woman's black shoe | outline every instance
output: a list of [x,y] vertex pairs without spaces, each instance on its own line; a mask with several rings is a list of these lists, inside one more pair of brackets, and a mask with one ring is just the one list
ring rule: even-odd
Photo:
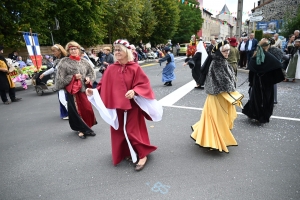
[[170,82],[169,81],[167,85],[166,83],[166,86],[172,86],[172,83]]
[[91,133],[88,133],[85,135],[90,136],[95,136],[97,135],[93,132],[89,132]]

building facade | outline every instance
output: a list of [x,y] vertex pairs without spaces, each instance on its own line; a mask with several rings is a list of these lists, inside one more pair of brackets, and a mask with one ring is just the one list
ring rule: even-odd
[[212,39],[211,36],[211,24],[212,26],[211,19],[213,14],[209,12],[206,10],[202,10],[202,17],[204,20],[202,26],[202,37],[203,41],[210,41]]

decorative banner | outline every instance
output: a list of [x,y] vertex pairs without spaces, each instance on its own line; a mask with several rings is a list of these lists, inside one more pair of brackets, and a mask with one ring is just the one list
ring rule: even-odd
[[40,46],[38,40],[38,34],[36,33],[27,32],[23,32],[23,35],[26,45],[30,58],[31,58],[32,62],[37,69],[38,70],[41,68],[42,64],[42,58],[40,50]]

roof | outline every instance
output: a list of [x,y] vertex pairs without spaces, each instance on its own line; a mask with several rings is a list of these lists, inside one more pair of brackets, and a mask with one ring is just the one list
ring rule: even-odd
[[225,4],[223,8],[220,13],[220,14],[225,13],[230,13],[230,12],[226,4]]
[[203,12],[204,12],[210,15],[214,15],[212,13],[204,9],[203,8]]

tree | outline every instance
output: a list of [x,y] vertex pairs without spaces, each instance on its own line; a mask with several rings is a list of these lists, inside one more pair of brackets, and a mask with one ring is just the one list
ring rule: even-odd
[[91,46],[101,44],[107,32],[106,30],[106,26],[104,22],[104,16],[106,12],[105,6],[109,0],[47,0],[53,3],[51,7],[47,9],[47,14],[54,24],[54,16],[59,20],[60,28],[59,30],[53,32],[55,42],[64,45],[71,40],[73,40],[84,46]]
[[33,32],[39,33],[39,42],[43,44],[47,42],[49,33],[48,26],[48,17],[45,13],[45,8],[51,6],[47,0],[39,0],[23,1],[21,2],[17,0],[1,0],[0,9],[0,44],[3,44],[7,47],[11,47],[16,48],[25,46],[24,40],[22,34],[17,31],[22,31],[29,32],[31,27]]
[[158,17],[156,16],[152,6],[152,4],[150,0],[145,0],[144,3],[144,7],[141,14],[141,27],[139,31],[139,38],[134,39],[132,42],[137,42],[141,40],[146,41],[148,42],[151,36],[154,32],[157,24]]
[[287,38],[289,38],[289,35],[294,33],[295,30],[299,30],[300,24],[300,4],[297,9],[296,15],[293,16],[291,13],[293,12],[285,12],[286,14],[284,18],[284,22],[283,26],[282,35],[286,37]]
[[109,12],[107,14],[105,23],[107,24],[108,32],[107,39],[108,37],[108,43],[111,43],[117,39],[127,39],[130,41],[135,38],[139,36],[139,31],[141,27],[141,20],[140,18],[143,7],[144,0],[109,0],[109,2],[106,6],[106,8]]
[[177,30],[179,25],[179,21],[180,17],[179,18],[180,11],[178,7],[178,2],[174,0],[151,0],[152,5],[156,16],[157,16],[157,24],[153,33],[151,37],[150,36],[150,41],[154,42],[155,43],[166,43],[167,40],[172,38],[175,34]]
[[[179,26],[177,31],[173,38],[173,40],[179,43],[181,43],[188,42],[193,34],[196,34],[202,27],[203,21],[201,10],[198,8],[190,6],[186,4],[183,4],[179,2],[180,16]],[[199,3],[195,0],[190,0],[189,3],[191,3],[195,5],[199,5]]]

